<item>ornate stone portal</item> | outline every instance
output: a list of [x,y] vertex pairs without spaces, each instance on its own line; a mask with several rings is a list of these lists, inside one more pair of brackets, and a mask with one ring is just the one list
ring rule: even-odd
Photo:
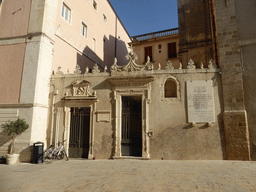
[[[96,95],[96,91],[92,92],[91,83],[86,80],[77,80],[72,82],[70,86],[72,87],[70,91],[65,93],[65,97],[62,98],[62,99],[64,103],[64,112],[63,116],[64,126],[63,134],[64,140],[68,141],[65,144],[67,149],[69,148],[70,138],[71,115],[71,108],[90,108],[90,113],[89,138],[89,142],[88,159],[92,159],[93,158],[93,154],[94,132],[94,114],[96,111],[96,104],[98,101]],[[57,134],[55,139],[56,141],[60,140],[58,135]],[[58,127],[56,132],[59,132]],[[69,92],[71,92],[71,95],[69,95]]]
[[123,66],[118,66],[116,58],[114,64],[111,68],[111,76],[114,76],[107,80],[112,84],[112,103],[115,110],[114,119],[114,132],[115,136],[114,157],[112,158],[127,158],[122,155],[121,145],[122,135],[122,97],[129,96],[140,96],[142,104],[142,123],[141,127],[142,131],[142,154],[141,158],[146,159],[150,159],[149,146],[149,138],[148,134],[149,126],[149,109],[151,101],[151,82],[154,81],[154,77],[150,75],[142,76],[134,74],[133,72],[148,71],[153,70],[153,66],[149,61],[144,65],[140,65],[136,64],[135,60],[137,59],[137,56],[132,49],[126,57],[127,60],[129,60],[127,65]]

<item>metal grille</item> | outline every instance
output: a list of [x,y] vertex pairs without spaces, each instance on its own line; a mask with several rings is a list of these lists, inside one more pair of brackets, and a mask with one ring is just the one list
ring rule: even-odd
[[70,134],[70,140],[69,147],[76,148],[83,148],[87,147],[87,145],[88,141],[84,138],[88,137],[88,135],[86,135],[86,131],[85,127],[89,125],[88,121],[90,121],[90,108],[71,108],[71,115]]
[[130,113],[126,113],[125,115],[123,112],[122,117],[122,139],[129,139],[131,138],[130,127]]

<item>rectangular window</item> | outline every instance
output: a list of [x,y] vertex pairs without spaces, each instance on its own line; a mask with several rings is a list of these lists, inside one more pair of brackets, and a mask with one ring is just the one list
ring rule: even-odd
[[82,22],[81,27],[81,31],[82,37],[83,35],[86,39],[87,37],[87,25],[83,22]]
[[94,0],[93,2],[93,6],[96,11],[97,11],[97,2]]
[[63,2],[62,9],[62,13],[61,14],[62,18],[64,18],[69,24],[71,20],[71,9],[64,3]]
[[172,43],[168,43],[168,58],[176,58],[177,56],[176,46],[176,42]]
[[96,40],[97,39],[93,38],[92,46],[92,50],[96,53]]
[[152,55],[152,46],[148,46],[150,47],[145,47],[145,63],[147,61],[148,55],[150,57],[150,61],[152,61],[153,60]]

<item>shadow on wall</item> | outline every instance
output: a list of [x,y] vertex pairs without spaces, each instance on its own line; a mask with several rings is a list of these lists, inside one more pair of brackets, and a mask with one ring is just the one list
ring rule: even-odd
[[[19,158],[20,162],[31,162],[32,158],[33,146],[30,146],[24,149],[20,152],[20,156]],[[2,132],[0,134],[0,147],[1,147],[8,143],[12,140],[12,138],[6,134]],[[7,151],[3,151],[1,155],[0,153],[0,156],[3,156],[10,152],[11,142],[8,146]],[[17,145],[16,147],[18,147]]]
[[[101,52],[100,50],[96,50],[101,46],[96,46],[93,51],[89,46],[84,47],[83,54],[79,53],[77,53],[77,65],[79,65],[83,74],[85,71],[86,67],[88,67],[90,73],[93,68],[95,64],[96,63],[97,63],[101,71],[103,71],[105,66],[107,66],[109,72],[110,67],[112,66],[114,62],[114,58],[116,57],[118,61],[118,65],[124,65],[126,64],[125,57],[128,53],[128,51],[125,42],[120,39],[110,35],[108,39],[105,35],[102,40],[103,46],[103,58],[96,54]],[[98,44],[102,42],[96,42]]]
[[[2,132],[0,132],[0,147],[1,147],[10,141],[11,141],[12,138],[6,134]],[[8,152],[10,147],[11,146],[8,146]]]

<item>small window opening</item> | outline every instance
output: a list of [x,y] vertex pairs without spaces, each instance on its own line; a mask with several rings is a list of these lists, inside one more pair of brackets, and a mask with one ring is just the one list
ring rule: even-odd
[[87,37],[87,25],[83,22],[82,22],[81,27],[81,31],[82,37],[83,35],[86,39]]
[[176,82],[172,79],[167,79],[167,81],[165,83],[165,98],[168,98],[177,97],[177,86]]
[[176,42],[172,43],[168,43],[168,58],[176,58],[177,57]]
[[64,2],[62,5],[62,13],[61,14],[62,18],[64,18],[69,24],[71,20],[71,10]]

